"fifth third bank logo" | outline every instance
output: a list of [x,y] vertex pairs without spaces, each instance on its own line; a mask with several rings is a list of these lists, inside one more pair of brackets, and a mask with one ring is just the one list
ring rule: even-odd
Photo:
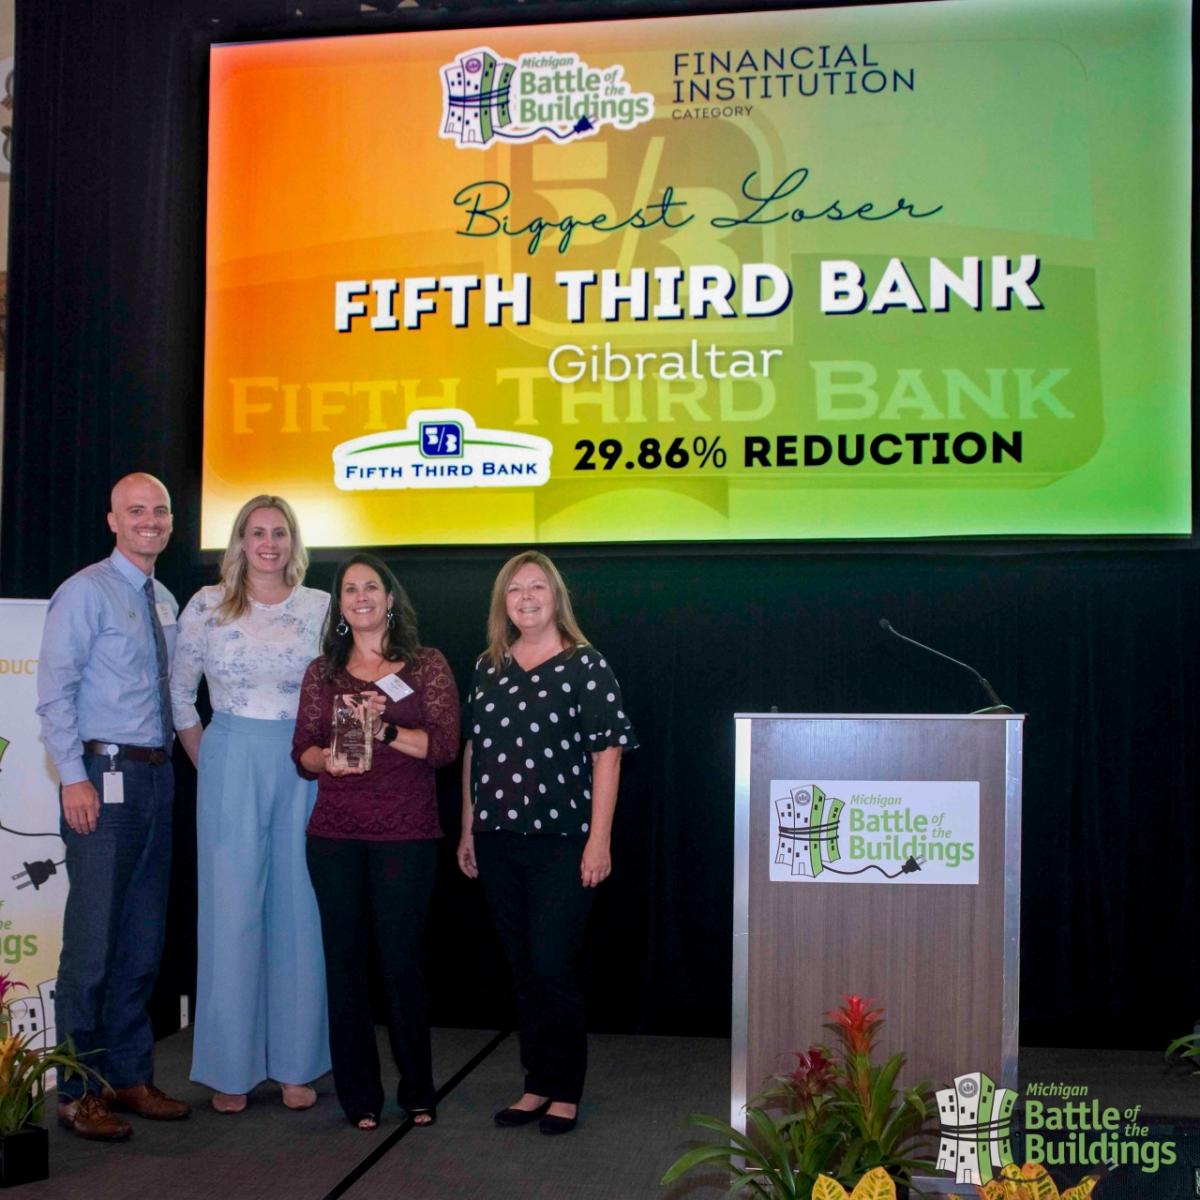
[[471,414],[461,409],[414,410],[404,428],[369,434],[342,443],[333,450],[334,481],[339,490],[443,488],[537,488],[549,481],[553,446],[547,439],[516,431],[477,427]]

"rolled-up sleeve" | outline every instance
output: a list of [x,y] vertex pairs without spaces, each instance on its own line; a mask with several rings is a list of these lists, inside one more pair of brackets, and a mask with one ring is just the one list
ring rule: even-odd
[[77,705],[82,676],[98,632],[99,600],[93,588],[84,580],[76,577],[69,580],[56,591],[47,609],[39,658],[37,686],[38,694],[37,713],[41,722],[42,740],[55,763],[62,785],[78,784],[87,778],[83,760]]

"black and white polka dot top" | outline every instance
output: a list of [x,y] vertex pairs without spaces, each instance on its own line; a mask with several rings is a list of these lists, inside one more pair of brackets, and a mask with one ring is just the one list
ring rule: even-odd
[[527,673],[512,657],[496,669],[483,657],[477,663],[464,710],[464,737],[472,743],[471,782],[475,833],[500,830],[528,834],[587,835],[591,814],[592,754],[617,745],[626,751],[637,746],[632,725],[624,710],[619,685],[604,657],[591,645],[582,645],[558,654]]

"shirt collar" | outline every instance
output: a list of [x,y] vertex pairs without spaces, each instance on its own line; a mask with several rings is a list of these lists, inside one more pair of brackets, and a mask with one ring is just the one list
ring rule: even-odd
[[115,547],[109,560],[120,575],[133,587],[141,593],[144,589],[147,578],[153,580],[153,572],[150,576],[146,575],[117,549]]

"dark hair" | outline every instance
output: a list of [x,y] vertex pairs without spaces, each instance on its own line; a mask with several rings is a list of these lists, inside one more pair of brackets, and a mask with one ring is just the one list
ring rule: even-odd
[[406,592],[388,566],[375,555],[361,552],[349,557],[338,566],[332,586],[331,599],[322,634],[322,653],[326,661],[326,678],[345,669],[352,644],[351,633],[339,634],[337,628],[341,621],[340,595],[345,573],[352,565],[363,565],[378,574],[389,600],[389,606],[394,618],[385,627],[383,637],[383,657],[388,662],[414,662],[422,652],[418,634],[416,613]]

